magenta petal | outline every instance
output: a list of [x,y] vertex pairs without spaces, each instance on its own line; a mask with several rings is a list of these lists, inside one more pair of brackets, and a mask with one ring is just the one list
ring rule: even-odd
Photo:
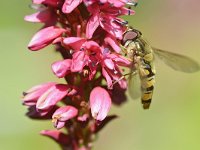
[[88,42],[84,42],[86,43],[84,44],[86,49],[94,52],[100,52],[101,50],[100,46],[98,45],[99,44],[94,41],[86,41]]
[[64,29],[53,26],[49,27],[48,27],[41,30],[35,34],[31,40],[28,45],[28,48],[32,50],[38,50],[45,47],[50,44],[51,44],[52,41],[60,36],[61,36],[62,33],[66,31]]
[[114,7],[123,7],[127,1],[128,0],[108,0],[109,2],[110,3],[114,5]]
[[116,37],[116,38],[121,40],[122,38],[123,33],[124,31],[124,27],[113,21],[114,18],[111,16],[106,16],[104,15],[103,19],[105,20],[105,24],[104,21],[100,21],[100,26],[109,33],[113,36]]
[[54,122],[54,126],[55,128],[60,129],[64,127],[65,126],[65,122],[57,121],[58,122]]
[[81,0],[65,0],[65,1],[62,8],[62,12],[65,13],[70,13],[83,1]]
[[67,37],[69,38],[64,38],[63,43],[69,46],[73,49],[76,50],[80,50],[81,46],[86,42],[86,39],[77,37]]
[[104,63],[106,66],[107,67],[112,70],[114,69],[114,62],[110,59],[106,59],[105,58]]
[[127,59],[127,58],[120,55],[119,56],[114,59],[114,60],[118,65],[123,66],[127,66],[127,67],[131,65],[132,64],[131,61]]
[[60,0],[32,0],[34,4],[41,4],[52,5],[50,6],[56,7],[58,4]]
[[69,144],[69,140],[70,142],[69,137],[69,136],[65,134],[60,131],[56,130],[44,130],[39,133],[45,136],[49,137],[54,140],[58,143],[62,145],[66,145]]
[[92,115],[96,120],[101,121],[105,119],[110,109],[111,105],[111,100],[110,96],[107,91],[103,88],[99,87],[95,87],[90,94],[90,101],[91,111]]
[[92,38],[93,34],[98,27],[99,25],[99,15],[100,14],[96,13],[92,15],[87,24],[86,31],[86,36],[88,39]]
[[66,76],[66,74],[70,71],[71,65],[71,61],[72,63],[71,59],[65,59],[67,60],[59,61],[58,61],[52,64],[52,69],[54,73],[57,77],[61,78],[65,76]]
[[57,129],[59,129],[63,127],[64,127],[66,121],[75,117],[76,115],[77,117],[78,111],[75,107],[71,106],[63,106],[56,110],[52,117],[54,125]]
[[110,88],[112,88],[112,79],[108,73],[103,67],[102,69],[102,74],[105,78],[107,83],[107,87]]
[[121,50],[120,45],[119,47],[119,42],[116,40],[117,39],[112,36],[108,35],[104,40],[106,44],[108,44],[112,47],[115,52],[119,53]]
[[[59,121],[63,121],[63,122],[73,118],[76,116],[77,116],[78,112],[78,111],[75,107],[71,106],[65,106],[61,107],[55,111],[55,112],[52,117],[53,118],[55,118],[59,120]],[[57,118],[58,116],[59,118],[60,119]]]
[[46,22],[51,18],[52,14],[50,10],[49,9],[45,9],[45,10],[40,11],[30,15],[25,16],[25,18],[23,18],[27,21],[32,22],[38,22],[45,23]]
[[23,100],[23,104],[27,106],[31,106],[35,105],[39,97],[44,93],[50,88],[56,84],[53,82],[48,82],[50,83],[46,83],[39,85],[33,87],[24,93],[24,96],[22,100]]
[[54,86],[49,89],[41,96],[40,97],[37,102],[36,105],[37,109],[40,110],[47,110],[52,108],[55,104],[61,100],[67,95],[69,91],[67,90],[70,90],[70,87],[66,85],[62,84],[58,84]]
[[77,51],[79,52],[75,52],[73,55],[71,68],[71,72],[77,72],[82,71],[84,66],[85,66],[86,63],[85,58],[85,52],[83,51]]
[[113,54],[115,53],[106,55],[106,57],[112,59],[115,63],[116,61],[116,64],[120,66],[124,66],[128,67],[133,63],[125,57],[122,56],[118,54]]

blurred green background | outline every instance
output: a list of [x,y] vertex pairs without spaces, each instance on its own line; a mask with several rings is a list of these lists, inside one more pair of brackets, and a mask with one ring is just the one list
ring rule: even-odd
[[[176,72],[164,65],[161,61],[156,64],[157,70],[156,87],[152,104],[150,110],[144,111],[141,106],[139,101],[134,101],[130,100],[125,104],[120,107],[113,106],[110,114],[116,114],[120,116],[117,120],[113,121],[101,132],[98,140],[94,144],[94,150],[123,150],[184,150],[199,150],[200,148],[200,85],[200,73],[191,74],[187,74]],[[30,52],[26,47],[33,34],[39,29],[40,25],[28,23],[23,21],[24,16],[33,12],[28,6],[31,1],[21,0],[13,0],[11,1],[2,1],[0,12],[0,38],[1,48],[0,63],[1,73],[0,78],[1,82],[0,99],[1,97],[0,116],[1,123],[0,126],[0,150],[32,150],[39,149],[43,150],[58,149],[60,148],[52,141],[38,134],[40,130],[53,128],[50,121],[33,121],[25,117],[26,108],[20,104],[21,93],[32,86],[43,82],[59,80],[51,73],[50,64],[55,61],[60,59],[59,55],[54,53],[51,47],[37,52]],[[130,24],[136,28],[140,29],[152,45],[192,57],[200,63],[200,21],[199,17],[200,13],[200,0],[160,0],[144,1],[140,0],[136,11],[136,15],[127,17]]]

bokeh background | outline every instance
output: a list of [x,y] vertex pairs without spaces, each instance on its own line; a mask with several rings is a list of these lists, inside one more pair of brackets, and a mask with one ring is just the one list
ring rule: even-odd
[[[128,100],[128,102],[119,107],[113,106],[110,114],[116,114],[120,117],[112,122],[103,130],[94,146],[95,150],[166,150],[200,150],[200,73],[187,74],[176,72],[166,66],[158,60],[156,66],[157,67],[156,88],[154,94],[152,105],[150,110],[143,111],[139,101]],[[28,23],[23,21],[24,15],[34,12],[27,6],[32,2],[29,0],[13,0],[11,1],[1,1],[0,18],[0,42],[1,46],[0,57],[0,103],[0,150],[33,150],[37,149],[42,150],[59,149],[59,147],[51,140],[38,134],[40,130],[53,128],[50,121],[33,121],[24,116],[26,110],[21,104],[20,99],[23,91],[37,84],[48,81],[59,81],[51,72],[50,65],[53,61],[59,60],[61,57],[53,52],[52,47],[36,52],[30,52],[26,47],[33,34],[38,30],[41,25]],[[148,0],[144,1],[140,0],[135,15],[126,18],[132,26],[141,30],[146,37],[152,44],[152,45],[192,57],[200,63],[200,0]]]

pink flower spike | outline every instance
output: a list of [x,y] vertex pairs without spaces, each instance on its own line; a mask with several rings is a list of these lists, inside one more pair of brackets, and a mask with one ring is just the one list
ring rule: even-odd
[[52,69],[55,75],[60,78],[65,77],[70,71],[71,65],[71,61],[72,63],[71,59],[65,59],[67,60],[59,61],[58,61],[52,64]]
[[50,88],[56,84],[57,83],[51,82],[47,83],[46,83],[32,87],[32,88],[25,92],[24,93],[24,97],[21,99],[23,100],[23,104],[27,106],[31,106],[36,105],[36,103],[39,97],[43,94]]
[[111,100],[110,95],[108,93],[104,88],[99,87],[95,87],[90,94],[90,101],[91,111],[92,115],[96,120],[101,121],[105,119],[110,109],[112,101],[111,103]]
[[50,6],[56,7],[58,4],[60,0],[32,0],[34,4],[41,4],[52,5]]
[[53,42],[54,38],[55,39],[62,35],[61,34],[65,32],[65,30],[61,28],[53,26],[52,26],[45,28],[41,30],[35,34],[30,42],[29,41],[28,48],[31,50],[38,50],[45,47]]
[[72,90],[70,86],[63,84],[58,84],[54,86],[49,89],[41,96],[39,98],[36,104],[36,109],[37,107],[38,111],[49,110],[58,102],[61,100],[70,93],[71,89]]
[[53,122],[55,127],[58,129],[62,128],[65,124],[66,121],[75,117],[76,115],[77,117],[78,111],[75,107],[71,106],[63,106],[56,110],[52,117],[53,120],[51,121]]
[[65,0],[65,1],[62,8],[62,12],[65,13],[70,13],[83,1],[81,0]]

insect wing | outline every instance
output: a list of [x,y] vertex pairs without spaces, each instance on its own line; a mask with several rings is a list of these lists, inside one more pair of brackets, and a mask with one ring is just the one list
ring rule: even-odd
[[138,73],[133,74],[135,75],[130,75],[128,81],[129,79],[128,84],[128,94],[130,97],[130,98],[134,100],[139,98],[140,96],[141,98],[141,85],[139,75]]
[[173,69],[177,71],[185,72],[187,73],[191,73],[196,72],[200,70],[200,66],[197,62],[190,58],[189,57],[174,53],[170,52],[155,48],[153,48],[154,55],[155,53],[162,61]]

